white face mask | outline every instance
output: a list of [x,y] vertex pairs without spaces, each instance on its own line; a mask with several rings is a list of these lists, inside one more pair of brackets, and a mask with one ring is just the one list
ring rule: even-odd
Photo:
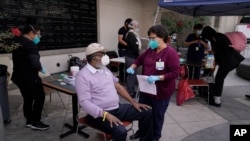
[[103,66],[105,66],[109,64],[110,63],[110,59],[108,55],[104,55],[103,57],[102,55],[101,62]]
[[173,40],[177,39],[177,38],[174,34],[172,37]]
[[199,35],[201,35],[202,31],[203,30],[198,30],[195,32]]

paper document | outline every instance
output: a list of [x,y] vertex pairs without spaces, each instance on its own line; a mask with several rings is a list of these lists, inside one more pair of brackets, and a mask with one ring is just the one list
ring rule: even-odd
[[147,81],[147,77],[149,76],[141,75],[137,75],[138,82],[139,84],[139,88],[141,92],[144,92],[149,94],[156,95],[156,87],[155,83],[149,84]]

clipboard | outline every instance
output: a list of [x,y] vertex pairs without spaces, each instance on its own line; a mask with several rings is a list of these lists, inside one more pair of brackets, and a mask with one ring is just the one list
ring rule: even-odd
[[149,93],[147,94],[157,95],[156,87],[155,83],[149,84],[147,81],[148,76],[144,75],[136,75],[137,77],[138,82],[139,86],[139,90],[142,92]]

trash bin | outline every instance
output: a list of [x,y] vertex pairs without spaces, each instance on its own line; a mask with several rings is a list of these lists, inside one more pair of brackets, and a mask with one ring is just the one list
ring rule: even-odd
[[7,84],[7,66],[5,65],[1,65],[0,63],[0,102],[2,113],[3,121],[6,125],[6,123],[10,123],[10,119],[8,118],[10,118],[9,103],[8,97]]

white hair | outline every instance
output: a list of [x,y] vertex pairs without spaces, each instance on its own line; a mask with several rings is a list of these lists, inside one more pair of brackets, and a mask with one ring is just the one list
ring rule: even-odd
[[138,27],[139,23],[139,22],[133,20],[133,21],[130,22],[128,26],[131,30],[132,29],[134,25],[135,26]]

